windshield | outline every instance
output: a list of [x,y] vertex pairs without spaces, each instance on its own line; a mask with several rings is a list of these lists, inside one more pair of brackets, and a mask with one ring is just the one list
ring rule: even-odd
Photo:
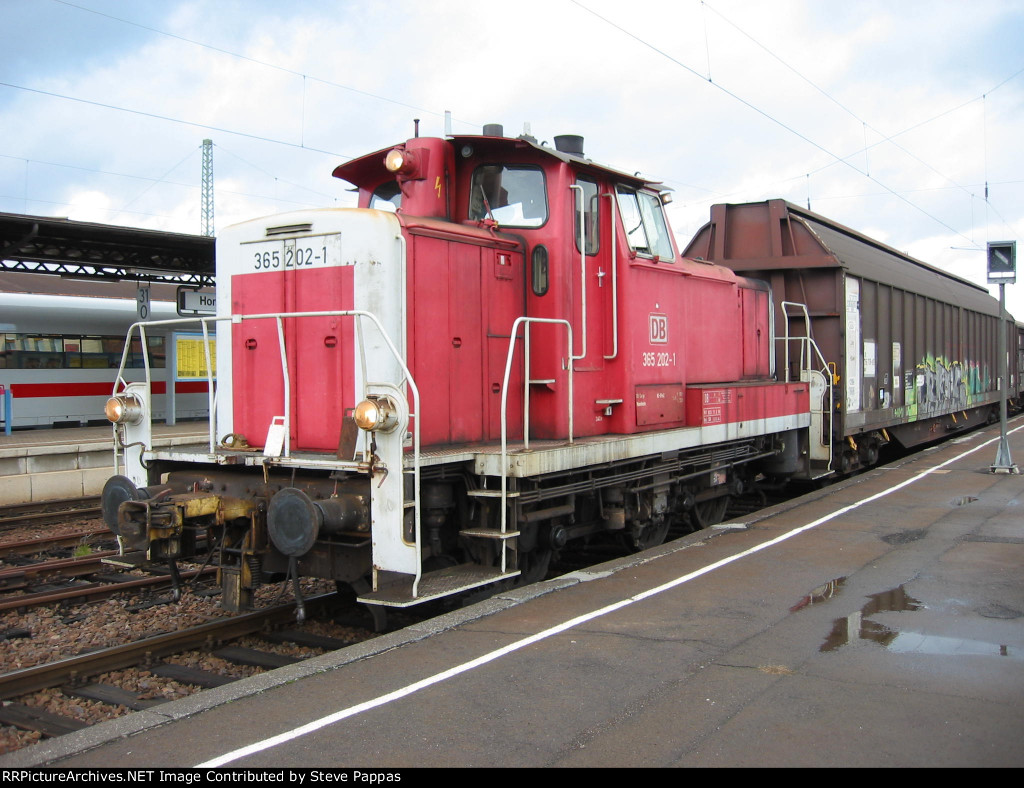
[[538,227],[544,224],[547,218],[546,192],[543,171],[534,167],[520,167],[497,165],[486,165],[477,168],[473,175],[469,207],[469,219],[480,220],[491,217],[503,226],[526,227]]

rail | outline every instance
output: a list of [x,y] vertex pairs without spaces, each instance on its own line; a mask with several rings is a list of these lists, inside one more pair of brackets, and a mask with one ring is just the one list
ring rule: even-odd
[[[7,699],[114,670],[118,670],[138,665],[143,658],[154,659],[195,648],[201,648],[212,640],[223,640],[240,637],[267,630],[270,626],[283,624],[294,620],[295,606],[289,603],[210,622],[182,630],[153,636],[134,642],[13,671],[0,675],[0,699]],[[307,606],[329,604],[335,597],[333,593],[310,598],[306,602]]]
[[[533,323],[564,325],[567,331],[568,360],[567,364],[568,380],[567,400],[568,420],[568,442],[573,443],[573,382],[574,364],[572,326],[567,320],[561,319],[526,317],[518,317],[512,326],[502,386],[501,405],[501,533],[507,532],[507,397],[513,359],[520,326],[525,325],[523,340],[524,344],[524,386],[523,423],[524,449],[529,449],[529,417],[530,385],[539,382],[530,378],[530,328]],[[503,550],[502,559],[502,572],[505,570]]]

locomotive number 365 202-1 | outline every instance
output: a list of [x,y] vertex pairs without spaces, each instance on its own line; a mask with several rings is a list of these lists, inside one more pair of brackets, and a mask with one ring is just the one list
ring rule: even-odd
[[675,353],[660,352],[656,353],[652,352],[646,352],[642,354],[642,366],[647,367],[666,367],[675,366]]
[[294,268],[302,266],[309,266],[327,261],[327,246],[317,248],[286,245],[282,249],[278,249],[254,252],[254,266],[256,270],[286,268]]

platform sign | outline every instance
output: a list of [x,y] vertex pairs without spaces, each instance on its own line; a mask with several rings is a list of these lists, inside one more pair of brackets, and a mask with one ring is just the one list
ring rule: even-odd
[[150,286],[140,286],[137,289],[137,310],[140,322],[149,320],[151,315],[151,309]]
[[[173,337],[175,352],[175,380],[207,380],[207,372],[203,335],[190,333],[174,333]],[[216,373],[216,344],[212,333],[210,339],[210,359],[214,377]]]
[[180,286],[177,290],[177,311],[180,316],[185,317],[216,314],[216,292],[204,292],[185,286]]
[[1016,241],[1005,241],[1003,242],[988,242],[988,283],[1014,284],[1016,276],[1015,267],[1015,259]]

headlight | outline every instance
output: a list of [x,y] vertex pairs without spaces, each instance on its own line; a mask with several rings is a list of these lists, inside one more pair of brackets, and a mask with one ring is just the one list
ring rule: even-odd
[[400,149],[396,148],[388,152],[385,159],[385,165],[388,170],[393,173],[399,172],[406,161],[404,151]]
[[387,396],[371,396],[359,403],[354,409],[353,418],[358,427],[366,431],[373,431],[390,432],[399,425],[399,414],[398,409],[394,402]]
[[387,153],[384,161],[386,169],[391,173],[413,179],[419,177],[419,161],[416,153],[399,147],[396,147]]
[[145,416],[143,404],[134,394],[123,394],[110,397],[105,406],[105,414],[107,419],[115,424],[138,424]]

